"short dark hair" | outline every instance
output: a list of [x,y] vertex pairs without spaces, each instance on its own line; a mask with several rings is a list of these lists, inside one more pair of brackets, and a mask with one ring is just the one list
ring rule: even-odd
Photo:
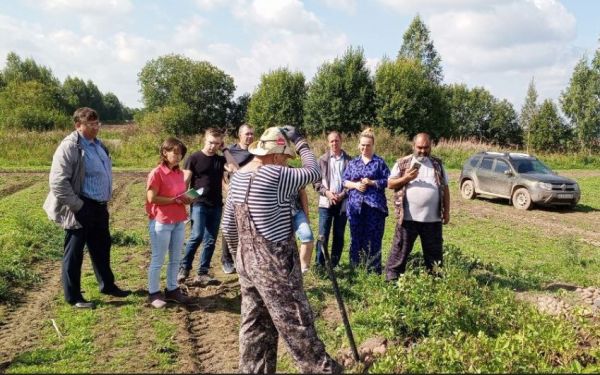
[[160,159],[161,163],[165,165],[168,163],[166,158],[164,154],[165,152],[172,151],[177,148],[181,151],[182,159],[184,158],[187,152],[187,147],[183,143],[183,142],[178,139],[174,137],[168,137],[162,144],[160,148]]
[[73,120],[75,124],[80,123],[98,120],[100,118],[99,117],[97,113],[94,109],[87,107],[81,107],[76,110],[73,115]]
[[211,127],[211,128],[206,129],[204,135],[206,138],[209,134],[210,135],[214,137],[222,138],[224,137],[224,133],[220,129],[214,128]]

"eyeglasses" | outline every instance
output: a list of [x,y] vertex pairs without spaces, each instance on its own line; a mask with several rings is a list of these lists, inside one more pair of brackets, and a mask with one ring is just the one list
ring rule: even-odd
[[86,127],[95,128],[100,128],[102,125],[102,123],[98,121],[91,121],[87,122],[83,122],[82,125],[83,123]]

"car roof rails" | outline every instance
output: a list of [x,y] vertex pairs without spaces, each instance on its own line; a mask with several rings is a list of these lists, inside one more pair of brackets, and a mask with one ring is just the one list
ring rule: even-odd
[[532,157],[532,156],[526,153],[522,153],[512,152],[507,154],[511,157]]

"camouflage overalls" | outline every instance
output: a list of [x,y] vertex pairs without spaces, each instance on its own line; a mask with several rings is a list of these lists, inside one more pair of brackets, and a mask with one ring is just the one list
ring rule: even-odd
[[239,242],[236,260],[236,267],[241,288],[241,321],[239,341],[240,351],[240,373],[274,373],[276,370],[278,335],[281,335],[301,373],[340,373],[343,368],[326,353],[324,345],[317,335],[314,325],[313,315],[303,288],[299,259],[296,243],[291,234],[289,240],[278,242],[269,242],[255,228],[247,203],[249,186],[244,203],[235,203],[235,213],[238,230]]

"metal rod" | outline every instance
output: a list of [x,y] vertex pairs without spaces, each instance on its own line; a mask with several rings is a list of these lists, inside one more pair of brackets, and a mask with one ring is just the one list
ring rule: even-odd
[[334,292],[343,321],[345,329],[351,348],[355,361],[358,362],[360,358],[358,352],[354,339],[350,324],[348,318],[345,307],[338,285],[333,269],[327,247],[323,235],[319,235],[317,245],[320,243],[324,255],[329,276],[332,282]]

